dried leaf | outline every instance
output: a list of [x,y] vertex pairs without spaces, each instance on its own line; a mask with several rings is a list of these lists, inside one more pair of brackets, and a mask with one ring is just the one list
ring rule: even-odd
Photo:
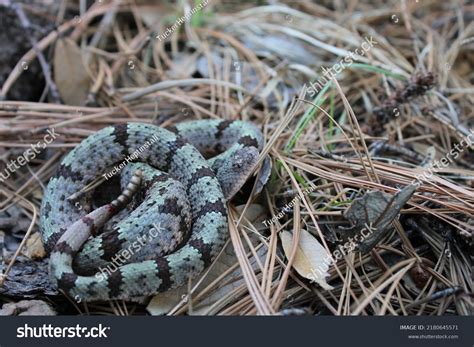
[[58,40],[56,44],[54,55],[54,78],[60,94],[65,103],[71,105],[82,105],[85,103],[91,84],[91,80],[88,74],[82,59],[81,49],[79,47],[74,41],[68,38]]
[[417,188],[416,185],[409,185],[394,195],[383,193],[379,191],[369,192],[363,196],[354,200],[351,205],[345,213],[345,217],[351,222],[352,227],[348,228],[339,228],[344,231],[344,239],[354,236],[359,233],[364,229],[369,229],[370,233],[358,246],[359,250],[363,253],[370,251],[391,229],[391,223],[399,214],[401,209],[411,197]]
[[[294,260],[292,265],[300,275],[317,283],[323,288],[327,290],[334,289],[326,281],[325,279],[328,275],[329,266],[332,262],[330,253],[328,253],[324,247],[310,233],[303,229],[301,231],[299,243]],[[293,235],[287,231],[281,231],[280,237],[286,258],[290,258],[293,240]]]
[[174,307],[183,299],[185,299],[187,290],[187,286],[184,286],[174,289],[155,295],[145,309],[152,315],[162,315],[166,314]]
[[46,253],[42,242],[40,233],[38,232],[34,232],[27,240],[25,249],[23,252],[25,255],[31,259],[40,259],[45,257]]
[[[262,222],[267,218],[267,214],[266,210],[262,205],[256,204],[250,204],[246,211],[245,217],[241,221],[242,225],[249,226],[244,222],[247,220],[252,223],[254,227],[259,228],[261,227],[266,228]],[[239,214],[242,214],[243,210],[244,210],[245,205],[240,205],[235,207]]]
[[290,61],[310,66],[314,63],[314,57],[312,54],[312,49],[310,48],[300,40],[295,39],[282,35],[270,35],[266,34],[264,39],[258,36],[249,36],[247,35],[241,38],[242,41],[246,47],[257,54],[263,54],[267,55],[270,51],[281,57],[284,57]]
[[177,79],[190,78],[194,74],[197,69],[196,64],[196,56],[190,55],[181,54],[174,57],[173,62],[172,68],[168,72],[171,79]]
[[136,8],[136,10],[139,15],[145,23],[149,28],[153,28],[157,27],[160,22],[165,18],[164,12],[160,11],[157,10],[156,6],[140,6]]

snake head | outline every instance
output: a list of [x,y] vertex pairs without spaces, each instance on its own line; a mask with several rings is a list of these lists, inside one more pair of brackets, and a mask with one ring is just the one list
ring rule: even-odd
[[228,160],[220,161],[219,166],[216,171],[216,175],[223,190],[225,199],[228,200],[236,194],[244,184],[253,172],[258,161],[259,153],[258,149],[254,147],[242,147],[244,148],[239,148],[232,152]]

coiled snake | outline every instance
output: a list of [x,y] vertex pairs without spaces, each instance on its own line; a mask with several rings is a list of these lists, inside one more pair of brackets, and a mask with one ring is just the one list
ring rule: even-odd
[[[201,120],[182,123],[168,130],[150,124],[134,123],[107,127],[85,139],[64,158],[56,173],[48,183],[42,203],[40,217],[40,228],[46,249],[50,254],[50,276],[60,289],[70,296],[83,301],[122,299],[149,295],[182,285],[208,267],[224,244],[228,233],[226,201],[236,193],[254,171],[263,143],[262,135],[255,126],[241,121]],[[93,194],[86,188],[100,176],[110,179],[119,171],[122,194],[110,203],[95,207]],[[207,160],[202,155],[211,155],[221,153]],[[122,254],[119,262],[116,254]]]

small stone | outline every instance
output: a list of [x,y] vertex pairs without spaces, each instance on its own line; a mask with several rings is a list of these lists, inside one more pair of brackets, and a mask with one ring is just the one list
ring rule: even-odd
[[40,300],[23,300],[16,303],[7,303],[3,305],[2,309],[0,309],[0,316],[53,316],[58,314],[45,302]]

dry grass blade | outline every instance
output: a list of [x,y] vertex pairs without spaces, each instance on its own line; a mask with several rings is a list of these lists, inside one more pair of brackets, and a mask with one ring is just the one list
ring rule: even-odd
[[[469,265],[474,239],[474,188],[472,51],[474,24],[469,22],[468,2],[405,2],[398,3],[326,1],[283,1],[276,4],[209,2],[189,19],[184,18],[198,2],[170,4],[150,1],[80,1],[34,7],[23,5],[19,27],[29,27],[24,45],[0,56],[0,233],[6,243],[0,251],[9,261],[1,281],[0,305],[15,298],[8,285],[23,261],[40,264],[21,250],[29,236],[39,230],[36,218],[48,181],[53,177],[63,156],[88,136],[109,125],[138,122],[170,127],[184,121],[198,119],[243,120],[257,125],[266,139],[257,165],[272,163],[270,178],[264,187],[254,176],[229,203],[229,242],[209,269],[166,302],[159,295],[155,301],[87,303],[68,302],[46,291],[34,294],[55,304],[61,313],[117,315],[145,314],[155,304],[155,313],[171,315],[277,315],[300,310],[315,315],[472,315],[472,270]],[[349,241],[351,222],[365,219],[362,212],[347,215],[356,200],[371,193],[393,196],[410,184],[417,189],[409,198],[380,216],[381,237]],[[312,252],[303,259],[313,262],[318,252],[330,255],[324,288],[299,271],[303,252]],[[61,135],[29,160],[18,160],[53,128]],[[7,31],[6,51],[19,40]],[[97,180],[87,187],[91,192],[108,183]],[[300,246],[301,239],[310,237],[313,251]],[[56,99],[54,84],[58,87],[61,100]],[[365,254],[359,246],[370,244]]]

